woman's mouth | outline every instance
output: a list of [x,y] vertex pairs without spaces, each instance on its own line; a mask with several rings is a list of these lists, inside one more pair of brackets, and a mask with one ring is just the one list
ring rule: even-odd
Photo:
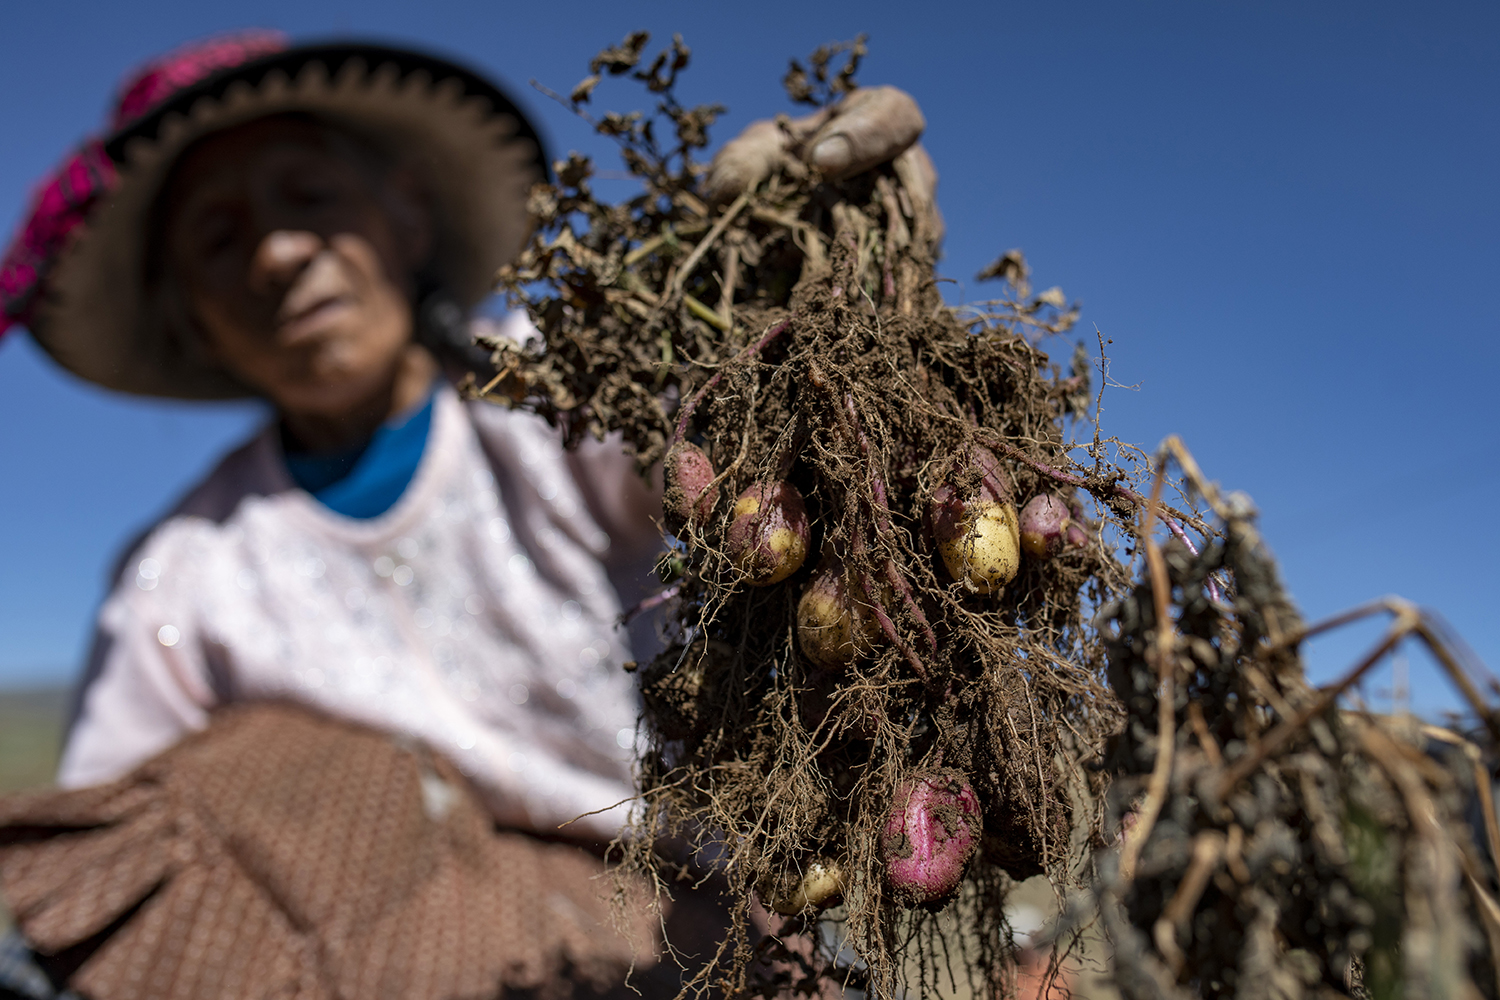
[[293,346],[322,335],[344,318],[347,311],[353,308],[353,301],[347,296],[340,295],[322,299],[279,320],[277,325],[278,341],[287,346]]

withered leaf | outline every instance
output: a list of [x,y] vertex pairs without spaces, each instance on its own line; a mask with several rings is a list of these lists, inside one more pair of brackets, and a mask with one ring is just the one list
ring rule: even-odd
[[570,100],[575,104],[587,103],[590,99],[592,92],[600,81],[601,77],[596,74],[587,77],[574,87],[570,95]]
[[1038,304],[1047,305],[1057,309],[1063,309],[1066,305],[1066,296],[1060,287],[1055,286],[1040,293],[1035,297],[1034,302]]
[[653,61],[648,70],[635,72],[634,76],[645,83],[651,93],[667,93],[674,87],[678,72],[688,66],[692,52],[684,43],[680,34],[674,34],[672,45],[658,54]]
[[812,86],[808,79],[807,72],[796,59],[791,59],[789,68],[782,81],[783,85],[789,96],[795,102],[815,105],[819,103],[814,95]]
[[673,114],[678,140],[686,148],[704,148],[708,143],[708,129],[726,109],[722,104],[698,105],[690,110],[677,110]]
[[643,116],[639,111],[626,114],[615,112],[607,112],[596,127],[601,134],[612,136],[625,136],[633,133],[636,125]]
[[977,281],[1000,280],[1018,287],[1025,282],[1029,274],[1029,268],[1020,249],[1012,249],[981,270],[976,277]]
[[[841,96],[857,87],[854,77],[862,57],[867,53],[866,36],[861,34],[851,41],[820,46],[809,59],[812,69],[811,81],[806,70],[797,59],[790,60],[790,66],[782,82],[792,101],[821,107],[833,103]],[[845,64],[830,79],[829,66],[839,53],[847,53]]]
[[596,55],[590,63],[591,74],[598,75],[602,69],[616,76],[629,71],[639,63],[642,51],[650,38],[649,31],[635,31],[628,35],[620,45],[604,49]]
[[556,164],[555,169],[559,184],[566,188],[579,189],[593,173],[592,160],[573,151],[566,161]]

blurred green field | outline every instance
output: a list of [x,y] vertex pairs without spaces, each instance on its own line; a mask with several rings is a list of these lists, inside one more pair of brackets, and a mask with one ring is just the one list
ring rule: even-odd
[[[60,748],[68,696],[64,688],[16,691],[0,691],[0,794],[45,786],[52,782]],[[9,916],[0,903],[0,934],[10,926]]]
[[0,794],[48,785],[52,780],[57,762],[68,692],[62,689],[0,691]]

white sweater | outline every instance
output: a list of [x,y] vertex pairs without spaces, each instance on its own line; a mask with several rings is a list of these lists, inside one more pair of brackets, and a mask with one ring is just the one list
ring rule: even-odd
[[335,514],[291,483],[272,427],[229,456],[135,551],[101,613],[89,677],[61,764],[59,781],[70,788],[111,781],[206,724],[213,707],[232,700],[281,698],[420,740],[452,759],[483,790],[499,822],[547,832],[586,812],[605,809],[569,829],[606,840],[619,830],[631,791],[630,763],[638,712],[634,687],[619,665],[631,655],[606,565],[640,567],[659,537],[649,518],[653,501],[618,445],[592,445],[565,455],[554,432],[535,416],[462,401],[446,385],[437,392],[427,446],[412,482],[392,510],[361,521]]

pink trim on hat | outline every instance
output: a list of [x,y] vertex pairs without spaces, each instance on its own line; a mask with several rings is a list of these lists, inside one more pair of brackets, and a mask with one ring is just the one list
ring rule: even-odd
[[[28,216],[0,260],[0,338],[15,324],[30,324],[47,279],[75,229],[84,222],[100,199],[117,185],[118,174],[101,141],[91,138],[37,187]],[[278,31],[254,30],[216,37],[184,46],[137,69],[123,83],[110,122],[110,131],[123,129],[181,90],[212,74],[288,48],[288,38]]]
[[43,283],[66,245],[70,235],[84,220],[100,196],[113,188],[117,178],[115,167],[98,140],[89,140],[50,177],[34,193],[30,214],[0,261],[0,337],[15,323],[29,324]]
[[111,131],[118,131],[141,117],[170,96],[220,70],[240,65],[253,59],[283,51],[289,47],[288,38],[282,32],[267,30],[251,30],[192,43],[147,63],[135,71],[122,85],[110,125]]

